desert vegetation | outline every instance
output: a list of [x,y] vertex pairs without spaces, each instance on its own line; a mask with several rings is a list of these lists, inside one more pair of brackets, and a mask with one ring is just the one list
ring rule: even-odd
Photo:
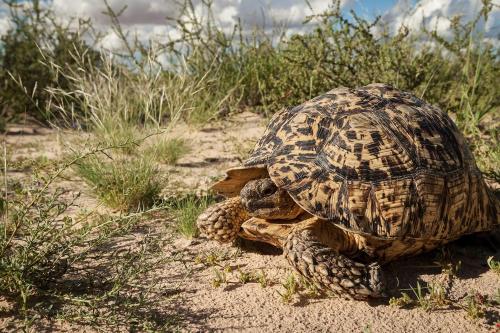
[[[266,119],[281,108],[298,104],[338,86],[356,87],[374,82],[384,82],[411,92],[448,112],[467,138],[481,170],[491,183],[500,181],[499,117],[500,113],[500,66],[498,49],[484,40],[477,23],[488,18],[496,3],[484,0],[481,11],[470,23],[452,17],[452,37],[445,37],[432,30],[409,31],[405,26],[394,34],[377,19],[370,21],[353,13],[343,13],[335,0],[327,11],[306,18],[302,35],[289,32],[285,26],[277,26],[271,32],[257,28],[249,33],[236,24],[231,31],[223,30],[210,14],[210,2],[203,2],[208,16],[198,17],[190,0],[183,4],[181,18],[165,20],[180,31],[177,39],[142,40],[126,33],[120,23],[121,11],[114,10],[106,3],[106,13],[123,47],[112,53],[99,47],[103,36],[90,20],[60,21],[46,2],[3,0],[9,6],[12,25],[0,42],[0,133],[5,133],[2,148],[0,210],[0,318],[10,318],[4,329],[31,331],[56,320],[71,328],[83,325],[106,331],[171,331],[183,326],[182,319],[169,305],[170,295],[165,296],[159,272],[171,263],[182,264],[188,276],[196,266],[210,270],[212,286],[218,288],[232,284],[275,285],[281,289],[276,297],[288,304],[301,297],[317,297],[318,289],[290,273],[273,279],[263,271],[230,266],[226,261],[238,257],[239,253],[199,253],[187,262],[182,252],[163,250],[179,238],[197,239],[196,216],[218,197],[199,189],[182,187],[178,193],[164,190],[176,186],[178,163],[199,144],[176,130],[179,125],[197,129],[222,123],[247,110]],[[462,300],[449,300],[446,284],[420,284],[400,287],[402,292],[389,300],[392,307],[431,310],[460,307],[474,322],[487,316],[489,326],[498,322],[491,309],[499,306],[500,288],[494,298],[471,292]],[[53,129],[61,148],[55,157],[46,157],[43,140],[23,147],[7,140],[9,127],[30,124]],[[498,276],[499,257],[478,256],[481,261]],[[455,280],[456,261],[441,266],[443,274]],[[232,142],[239,160],[247,154],[247,143]],[[20,150],[43,152],[37,154],[19,155]],[[81,195],[90,199],[82,204]]]

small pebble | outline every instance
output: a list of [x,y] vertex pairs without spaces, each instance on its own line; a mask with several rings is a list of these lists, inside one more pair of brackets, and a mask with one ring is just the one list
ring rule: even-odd
[[320,273],[321,275],[325,276],[329,276],[329,272],[327,267],[323,264],[318,264],[320,265],[316,266],[316,271]]
[[340,285],[346,288],[350,288],[354,286],[355,284],[351,281],[347,279],[342,279],[342,282],[341,280]]
[[308,252],[304,252],[302,255],[302,259],[307,263],[313,265],[315,262],[313,257],[311,253]]
[[361,287],[356,288],[356,290],[355,290],[357,294],[366,295],[370,295],[372,292],[370,290],[363,286],[359,286]]

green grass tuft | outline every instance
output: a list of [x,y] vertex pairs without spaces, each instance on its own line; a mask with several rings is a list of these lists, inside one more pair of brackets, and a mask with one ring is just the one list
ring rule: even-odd
[[198,229],[196,225],[196,219],[208,206],[214,202],[213,197],[209,195],[207,196],[197,197],[194,195],[188,195],[187,197],[180,199],[176,199],[171,203],[169,203],[169,208],[174,212],[176,227],[179,233],[188,239],[193,238],[198,236]]
[[477,293],[469,294],[465,299],[465,305],[462,306],[465,311],[466,311],[468,318],[472,320],[472,321],[476,321],[481,318],[485,317],[485,309],[487,301],[488,301],[486,296],[476,292]]
[[282,286],[285,290],[282,294],[278,291],[279,296],[280,294],[281,300],[285,303],[291,303],[293,299],[294,295],[298,293],[299,285],[294,274],[292,273],[291,272],[281,284]]
[[489,256],[487,260],[487,264],[490,269],[497,274],[500,275],[500,261],[495,259],[493,256]]
[[120,152],[127,154],[131,154],[136,151],[140,140],[140,134],[138,128],[120,119],[116,119],[114,120],[107,120],[94,127],[94,131],[93,132],[98,142],[104,142],[110,146],[121,146]]
[[95,156],[91,156],[76,163],[74,168],[78,175],[91,185],[97,196],[109,207],[123,211],[140,210],[151,206],[157,198],[162,188],[163,182],[158,174],[158,170],[152,160],[146,157],[128,158],[118,158],[114,160],[110,160]]
[[150,156],[157,161],[167,163],[165,164],[174,165],[182,157],[187,154],[191,150],[186,140],[179,138],[174,138],[172,139],[167,139],[163,140],[156,144],[148,148],[145,152],[145,154]]

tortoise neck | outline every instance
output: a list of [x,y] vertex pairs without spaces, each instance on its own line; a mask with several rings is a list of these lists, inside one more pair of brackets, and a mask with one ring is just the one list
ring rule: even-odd
[[277,247],[282,248],[287,239],[287,238],[295,224],[291,223],[274,223],[267,220],[253,217],[244,222],[239,232],[239,236],[246,239],[256,241],[267,243]]

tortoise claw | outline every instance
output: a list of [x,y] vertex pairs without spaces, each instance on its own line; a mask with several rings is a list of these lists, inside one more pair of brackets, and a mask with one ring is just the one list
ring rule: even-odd
[[346,256],[341,254],[317,241],[312,233],[308,231],[300,230],[289,235],[284,247],[284,255],[292,266],[302,275],[323,287],[330,290],[336,294],[342,296],[355,299],[362,299],[384,297],[384,291],[385,281],[382,269],[378,263],[373,263],[368,265],[354,261]]

